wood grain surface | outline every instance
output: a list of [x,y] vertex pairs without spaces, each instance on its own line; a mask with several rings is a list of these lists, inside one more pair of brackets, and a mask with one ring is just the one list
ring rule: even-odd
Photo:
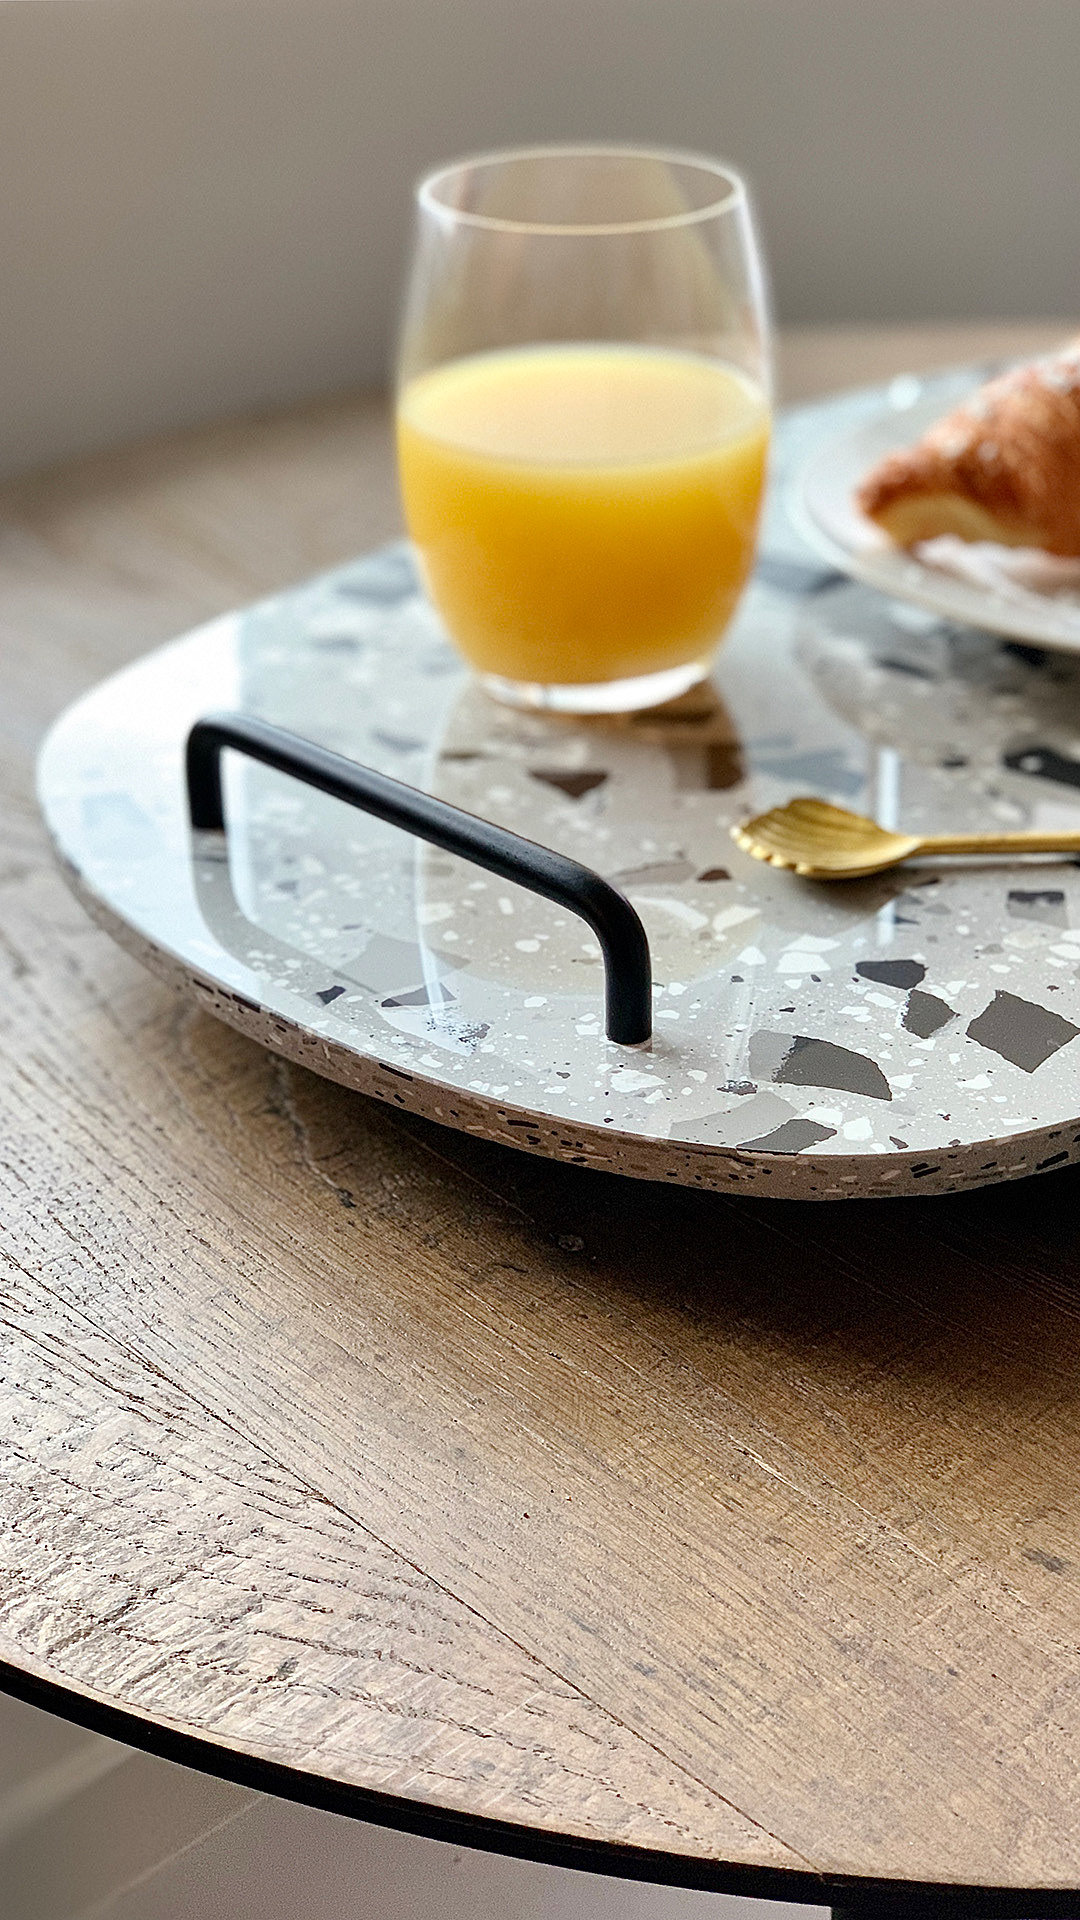
[[[392,534],[396,517],[383,406],[362,398],[113,454],[0,493],[0,631],[3,839],[0,849],[0,1422],[0,1652],[9,1686],[146,1743],[279,1789],[391,1821],[626,1873],[846,1903],[890,1898],[877,1881],[1039,1891],[1034,1898],[981,1896],[980,1912],[1064,1912],[1080,1875],[1080,1173],[955,1198],[818,1208],[675,1192],[522,1157],[388,1110],[285,1064],[168,993],[90,924],[49,865],[31,796],[32,753],[47,719],[87,684],[168,634]],[[842,385],[852,343],[793,342],[820,385]],[[910,337],[860,339],[861,375],[912,365]],[[923,361],[966,357],[971,332],[926,337]],[[982,330],[976,352],[1011,349],[1008,330]]]

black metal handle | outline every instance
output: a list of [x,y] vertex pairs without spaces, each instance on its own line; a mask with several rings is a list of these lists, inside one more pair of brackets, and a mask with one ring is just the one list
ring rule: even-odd
[[220,755],[227,747],[291,776],[570,909],[588,923],[599,941],[605,966],[607,1037],[628,1046],[649,1040],[652,1028],[651,958],[646,933],[635,910],[623,894],[586,866],[375,770],[363,766],[265,721],[239,714],[212,714],[194,723],[185,746],[187,789],[192,828],[222,831],[225,827]]

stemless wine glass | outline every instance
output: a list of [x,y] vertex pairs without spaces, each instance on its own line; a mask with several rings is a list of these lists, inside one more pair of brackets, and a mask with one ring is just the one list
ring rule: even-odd
[[406,305],[398,378],[398,455],[406,518],[432,599],[457,645],[494,696],[517,705],[583,712],[627,710],[669,701],[704,676],[751,569],[764,480],[769,424],[769,346],[762,264],[743,181],[716,161],[675,153],[587,145],[497,153],[450,164],[427,177],[418,188],[419,233]]

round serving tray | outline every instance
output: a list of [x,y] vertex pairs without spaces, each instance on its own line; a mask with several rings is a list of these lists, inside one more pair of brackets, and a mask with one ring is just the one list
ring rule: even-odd
[[[784,518],[791,466],[857,416],[867,397],[843,396],[784,419],[762,561],[708,688],[666,709],[608,722],[559,721],[495,707],[468,677],[422,597],[408,548],[396,546],[198,630],[114,676],[62,715],[43,746],[40,798],[63,868],[90,911],[132,952],[242,1032],[329,1077],[443,1123],[529,1150],[642,1178],[804,1199],[949,1192],[1080,1158],[1080,875],[1074,862],[913,867],[878,879],[822,887],[754,863],[730,842],[729,824],[800,792],[814,792],[915,831],[1080,823],[1080,666],[892,602],[822,566]],[[184,740],[196,719],[222,708],[267,720],[585,863],[628,894],[647,930],[653,958],[653,1040],[620,1046],[605,1036],[603,957],[588,927],[572,912],[262,765],[229,757],[226,832],[191,829],[183,771]]]

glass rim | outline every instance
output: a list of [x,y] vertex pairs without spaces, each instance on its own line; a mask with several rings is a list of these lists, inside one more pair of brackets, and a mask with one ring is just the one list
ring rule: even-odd
[[[589,237],[656,232],[699,224],[747,203],[746,180],[731,165],[710,156],[683,150],[622,143],[584,143],[570,142],[483,151],[443,163],[421,178],[416,189],[417,206],[437,219],[489,231],[556,237]],[[725,191],[705,206],[676,213],[614,222],[547,222],[490,215],[457,208],[439,197],[438,188],[449,178],[464,171],[517,160],[609,157],[658,161],[694,168],[723,183]]]

